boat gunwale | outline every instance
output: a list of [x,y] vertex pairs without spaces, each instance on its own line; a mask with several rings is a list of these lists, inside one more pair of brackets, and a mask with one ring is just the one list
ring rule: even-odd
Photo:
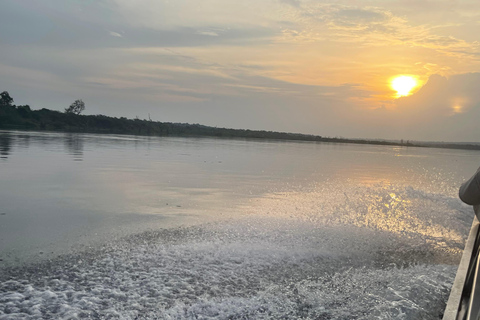
[[477,215],[480,215],[480,206],[475,206],[474,208],[475,214],[462,256],[450,294],[444,313],[443,320],[457,320],[466,319],[467,314],[473,301],[471,301],[472,290],[475,286],[474,283],[477,279],[475,278],[477,265],[477,259],[480,243],[480,223]]

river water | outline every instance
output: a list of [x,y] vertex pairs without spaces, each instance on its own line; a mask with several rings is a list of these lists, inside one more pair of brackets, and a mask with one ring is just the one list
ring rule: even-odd
[[474,151],[345,144],[229,139],[152,137],[0,131],[0,319],[392,319],[440,319],[443,311],[473,216],[473,210],[458,200],[457,191],[460,183],[475,172],[480,162],[480,152]]

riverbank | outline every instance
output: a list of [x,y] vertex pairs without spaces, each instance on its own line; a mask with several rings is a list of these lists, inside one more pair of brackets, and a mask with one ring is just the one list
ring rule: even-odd
[[363,139],[358,139],[331,137],[316,135],[259,130],[220,128],[196,124],[163,122],[149,120],[119,118],[102,115],[83,115],[72,113],[64,113],[44,108],[40,110],[31,110],[29,106],[0,105],[0,130],[18,130],[63,132],[113,134],[125,134],[151,136],[202,137],[244,138],[259,139],[344,143],[399,146],[414,147],[427,147],[470,150],[480,150],[480,144],[468,143],[421,142]]

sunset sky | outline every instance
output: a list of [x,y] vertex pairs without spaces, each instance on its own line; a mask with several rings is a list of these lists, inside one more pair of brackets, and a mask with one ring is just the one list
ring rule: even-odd
[[[0,6],[0,91],[8,91],[17,104],[29,104],[33,109],[48,108],[62,111],[78,98],[86,103],[85,114],[101,114],[162,121],[197,123],[211,126],[295,132],[335,137],[449,141],[480,141],[480,2],[476,0],[351,0],[325,1],[295,0],[101,0],[97,1],[63,0],[2,0]],[[417,85],[409,95],[400,97],[390,86],[392,78],[406,74],[417,80]]]

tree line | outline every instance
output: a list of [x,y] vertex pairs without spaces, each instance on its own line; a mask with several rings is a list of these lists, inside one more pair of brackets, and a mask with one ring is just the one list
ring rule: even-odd
[[85,103],[80,99],[75,101],[62,112],[43,108],[39,110],[31,110],[30,105],[14,105],[14,101],[7,91],[3,91],[0,95],[0,129],[7,130],[15,129],[20,130],[57,131],[70,132],[143,135],[164,136],[197,136],[236,138],[243,138],[310,141],[344,143],[402,146],[423,147],[433,147],[476,150],[480,150],[480,145],[474,144],[462,144],[440,143],[432,144],[408,141],[404,144],[403,140],[399,142],[378,140],[335,138],[313,135],[257,130],[220,128],[196,124],[162,122],[149,120],[129,119],[122,117],[118,118],[102,115],[84,115],[80,114],[85,110]]
[[80,99],[75,101],[62,112],[47,109],[31,110],[30,105],[18,106],[13,104],[14,100],[6,90],[0,94],[0,129],[46,130],[53,131],[122,134],[169,136],[200,136],[257,138],[297,140],[318,141],[323,138],[319,136],[286,133],[267,131],[232,129],[211,127],[198,124],[174,123],[148,120],[130,119],[123,117],[118,118],[102,115],[80,115],[85,109],[85,103]]

